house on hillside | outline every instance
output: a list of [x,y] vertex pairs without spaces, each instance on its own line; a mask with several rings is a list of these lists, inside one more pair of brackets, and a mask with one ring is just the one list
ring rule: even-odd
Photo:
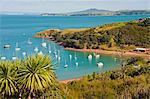
[[133,51],[142,52],[150,52],[150,48],[137,48]]

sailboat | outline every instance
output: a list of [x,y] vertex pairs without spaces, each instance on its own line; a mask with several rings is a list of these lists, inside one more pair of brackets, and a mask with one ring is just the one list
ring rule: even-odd
[[6,60],[6,57],[5,56],[1,56],[1,60]]
[[76,51],[75,54],[75,58],[74,56],[75,60],[77,60]]
[[59,55],[58,60],[59,62],[61,58],[61,57]]
[[28,44],[31,45],[32,43],[30,38],[28,38]]
[[47,45],[45,41],[44,43],[44,38],[43,41],[41,45],[42,45],[42,47],[46,48]]
[[51,53],[51,47],[49,43],[48,48],[48,52]]
[[18,59],[15,55],[14,57],[13,55],[12,60],[17,60]]
[[15,50],[17,51],[20,51],[21,48],[19,48],[18,43],[17,41],[16,46]]
[[26,56],[26,52],[22,52],[22,55],[25,56]]
[[34,49],[34,53],[35,51],[36,53],[39,51],[38,47],[35,47]]
[[78,64],[80,63],[76,62],[76,66],[80,65]]
[[43,55],[43,52],[41,51],[37,54],[39,55]]
[[102,62],[98,62],[97,65],[99,67],[103,67],[104,64]]
[[65,68],[69,67],[68,66],[66,63],[66,60],[65,63],[64,69]]
[[13,55],[12,60],[17,60],[18,59],[14,54],[13,52]]
[[90,55],[92,54],[88,55],[88,59],[91,60],[92,59],[92,55]]
[[94,56],[96,57],[96,59],[100,58],[100,55],[98,54]]
[[70,53],[69,58],[70,56],[70,61],[72,59],[72,55]]

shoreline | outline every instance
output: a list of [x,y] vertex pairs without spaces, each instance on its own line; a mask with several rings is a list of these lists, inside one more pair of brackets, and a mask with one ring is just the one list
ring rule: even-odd
[[[140,57],[150,59],[150,55],[145,54],[143,53],[131,52],[127,51],[123,53],[122,55],[122,52],[118,51],[111,51],[96,49],[82,49],[68,48],[63,48],[66,50],[73,51],[84,52],[88,52],[92,53],[92,52],[101,54],[115,56],[119,57],[119,55],[121,55],[127,57],[134,57],[132,56],[136,57]],[[82,79],[82,77],[78,77],[80,78],[74,78],[63,80],[58,80],[59,84],[60,83],[68,84],[66,83],[73,81],[78,81]]]
[[119,56],[122,54],[122,56],[129,57],[139,57],[146,58],[150,58],[150,55],[143,53],[138,52],[140,53],[137,52],[132,52],[126,51],[122,53],[123,52],[117,51],[110,51],[98,49],[82,49],[68,48],[63,48],[66,50],[72,51],[85,52],[90,52],[91,53],[92,52],[106,55]]
[[58,80],[59,83],[62,83],[67,84],[69,82],[74,81],[78,81],[82,79],[82,77],[78,77],[80,78],[74,78],[63,80]]

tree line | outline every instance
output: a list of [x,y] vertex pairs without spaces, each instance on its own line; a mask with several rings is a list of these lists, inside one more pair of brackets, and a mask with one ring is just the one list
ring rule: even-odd
[[48,36],[53,38],[56,42],[62,42],[64,47],[78,48],[81,49],[85,48],[88,49],[100,49],[103,44],[109,48],[114,47],[120,47],[128,45],[128,46],[132,45],[140,47],[150,47],[150,18],[147,18],[142,20],[145,20],[141,22],[132,21],[130,22],[125,22],[117,23],[107,24],[93,28],[88,29],[88,30],[77,32],[65,34],[62,35],[61,32],[57,32],[49,33],[47,36],[47,33],[43,34],[45,33],[37,34],[42,36],[43,37]]

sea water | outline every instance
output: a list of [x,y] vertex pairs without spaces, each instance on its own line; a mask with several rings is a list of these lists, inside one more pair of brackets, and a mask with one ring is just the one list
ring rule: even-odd
[[[140,18],[145,18],[150,16],[148,15],[143,15],[121,16],[41,16],[11,15],[0,15],[0,56],[3,56],[10,60],[11,60],[13,56],[17,57],[21,59],[23,58],[22,52],[26,52],[28,56],[29,55],[35,54],[34,49],[36,47],[44,54],[50,55],[52,59],[55,70],[56,75],[59,80],[69,79],[74,78],[82,77],[82,76],[90,74],[94,72],[102,72],[114,69],[121,67],[120,66],[119,58],[116,59],[115,57],[106,55],[100,55],[100,58],[96,58],[93,53],[76,52],[72,51],[68,51],[64,50],[64,48],[51,41],[34,38],[33,37],[35,33],[48,29],[57,29],[76,28],[80,28],[93,27],[104,24],[116,22],[121,22],[139,19]],[[97,62],[101,62],[104,64],[102,68],[97,67]],[[4,49],[4,44],[9,44],[12,46],[8,49]],[[47,47],[44,49],[41,45],[43,42],[47,42]],[[20,49],[20,51],[16,51],[15,48],[16,48],[16,43],[18,43],[17,45]],[[88,55],[92,54],[92,59],[90,60],[88,59]],[[32,44],[28,44],[28,41],[29,37]],[[67,66],[66,68],[64,67]]]

